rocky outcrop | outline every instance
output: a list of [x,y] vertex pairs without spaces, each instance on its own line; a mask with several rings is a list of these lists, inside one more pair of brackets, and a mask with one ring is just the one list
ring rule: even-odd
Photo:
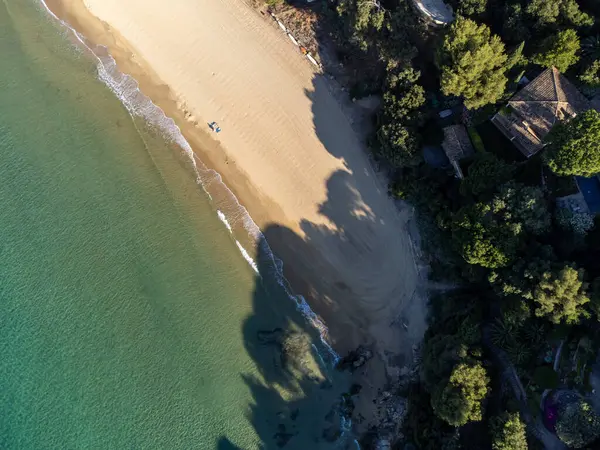
[[344,357],[340,359],[337,366],[338,370],[348,370],[352,372],[366,364],[373,356],[373,354],[371,350],[363,346],[359,346],[356,350],[352,351]]

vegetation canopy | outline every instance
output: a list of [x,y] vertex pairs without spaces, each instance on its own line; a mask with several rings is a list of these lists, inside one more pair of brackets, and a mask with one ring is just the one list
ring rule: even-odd
[[518,413],[510,413],[506,412],[492,419],[490,425],[492,433],[492,450],[527,450],[528,448],[524,423],[522,422]]
[[547,137],[548,144],[544,154],[544,159],[552,171],[558,175],[565,176],[576,175],[590,177],[600,172],[600,114],[594,110],[590,110],[567,121],[555,125]]
[[585,291],[587,287],[583,281],[583,271],[569,266],[566,266],[557,271],[544,273],[541,280],[535,289],[534,294],[534,300],[537,304],[536,315],[546,317],[552,322],[556,324],[563,322],[570,324],[577,324],[582,317],[589,317],[589,313],[583,308],[590,300]]
[[579,39],[575,30],[570,29],[559,32],[558,34],[550,36],[543,41],[541,45],[540,52],[531,59],[535,63],[545,67],[556,67],[559,71],[564,72],[579,60],[578,52],[580,48],[580,44]]
[[470,421],[478,421],[482,419],[482,402],[487,393],[489,380],[485,370],[480,364],[472,365],[461,363],[455,367],[446,385],[439,389],[432,397],[432,406],[437,415],[451,425],[456,426],[461,426]]
[[490,29],[485,25],[480,25],[470,19],[458,17],[456,21],[451,25],[438,55],[438,62],[441,72],[441,90],[446,95],[463,96],[465,107],[472,109],[478,108],[490,103],[495,103],[503,94],[507,81],[505,74],[507,58],[504,45],[498,36],[492,35]]

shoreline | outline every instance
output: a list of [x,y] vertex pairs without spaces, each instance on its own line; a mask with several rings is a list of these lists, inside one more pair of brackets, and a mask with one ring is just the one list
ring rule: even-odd
[[[175,95],[168,86],[158,76],[150,65],[136,55],[134,47],[116,30],[92,15],[83,4],[83,0],[43,0],[49,10],[83,36],[91,47],[101,46],[106,47],[122,73],[129,75],[138,83],[140,91],[150,98],[154,104],[164,111],[165,115],[173,119],[180,129],[183,135],[206,166],[218,172],[224,179],[225,183],[242,204],[267,204],[269,210],[274,209],[276,218],[285,221],[284,217],[277,206],[264,197],[249,181],[249,177],[233,164],[229,164],[224,150],[219,142],[215,140],[209,131],[198,128],[188,121],[186,116],[189,112],[175,99]],[[251,216],[260,228],[271,220],[258,208],[253,208],[257,214]]]
[[[196,111],[182,100],[182,95],[177,93],[162,80],[152,66],[141,57],[142,53],[115,28],[95,17],[84,5],[82,0],[44,0],[50,10],[80,33],[94,46],[106,46],[121,72],[130,75],[138,82],[140,90],[169,117],[174,120],[200,160],[208,167],[222,176],[223,182],[248,211],[254,221],[266,237],[274,253],[284,261],[284,275],[295,293],[303,295],[316,313],[323,319],[330,329],[331,344],[342,355],[364,343],[375,347],[376,359],[354,377],[372,384],[372,391],[364,397],[376,397],[378,391],[388,384],[390,375],[399,374],[401,366],[408,366],[409,352],[407,348],[419,341],[424,329],[424,306],[413,274],[406,275],[411,293],[404,293],[394,286],[387,293],[399,295],[399,299],[390,298],[372,308],[373,316],[363,318],[359,292],[347,292],[354,289],[350,282],[358,272],[351,273],[342,281],[331,284],[340,274],[335,265],[341,263],[339,258],[316,265],[324,255],[318,252],[320,242],[312,242],[301,250],[308,233],[303,225],[308,221],[328,239],[330,230],[336,228],[343,238],[362,238],[363,230],[355,234],[345,230],[333,220],[320,220],[317,214],[302,214],[302,222],[290,217],[281,205],[255,185],[253,177],[238,161],[239,153],[233,152],[216,140],[214,135],[202,128],[207,118],[200,118]],[[397,319],[408,310],[412,311],[414,321],[409,329],[404,319],[399,321],[406,330],[398,326]],[[341,295],[348,297],[358,297],[356,303],[336,304],[335,299]],[[368,414],[373,404],[357,405],[361,415]],[[367,202],[360,214],[369,215],[371,205]],[[347,258],[345,252],[350,244],[344,243],[339,256]],[[346,317],[341,318],[342,306],[350,311]],[[365,245],[369,251],[369,242],[359,242],[355,245]],[[391,364],[390,359],[399,359],[400,363]],[[400,235],[404,231],[399,227],[395,231]],[[402,338],[411,340],[400,345]],[[385,260],[386,254],[375,255]],[[392,264],[399,261],[395,258],[388,262]],[[302,58],[308,69],[309,62]],[[392,251],[399,248],[390,245]],[[412,262],[406,271],[412,270]],[[368,226],[367,233],[374,231]],[[251,14],[259,15],[252,9]],[[323,209],[322,203],[317,210]]]

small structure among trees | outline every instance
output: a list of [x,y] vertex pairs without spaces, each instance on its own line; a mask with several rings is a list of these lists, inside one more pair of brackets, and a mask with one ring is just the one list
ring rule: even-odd
[[452,8],[447,5],[443,0],[413,0],[413,3],[418,12],[427,18],[436,25],[445,25],[453,21],[454,19]]
[[455,171],[456,175],[459,179],[463,179],[464,176],[459,164],[459,161],[465,158],[471,157],[475,152],[474,148],[471,142],[467,131],[463,125],[453,125],[444,128],[443,130],[444,138],[442,144],[443,149]]
[[544,147],[544,139],[557,122],[571,118],[589,109],[590,105],[588,101],[555,67],[550,67],[543,72],[524,88],[510,99],[507,106],[501,109],[492,119],[496,127],[528,158],[534,155]]

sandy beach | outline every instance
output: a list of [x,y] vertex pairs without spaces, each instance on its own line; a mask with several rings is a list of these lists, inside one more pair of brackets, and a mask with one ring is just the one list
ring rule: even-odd
[[[137,79],[141,90],[174,119],[203,162],[217,171],[260,227],[276,254],[284,260],[286,273],[296,293],[304,294],[313,310],[322,317],[329,328],[332,346],[342,354],[362,343],[372,344],[379,358],[364,368],[374,389],[385,384],[386,376],[395,376],[410,360],[413,344],[421,339],[424,330],[425,306],[407,227],[409,211],[400,211],[387,194],[387,188],[371,167],[367,152],[331,91],[331,80],[318,72],[270,18],[261,15],[241,0],[127,0],[47,0],[52,11],[97,45],[107,46],[121,70]],[[218,121],[223,131],[218,134],[208,132],[207,122]]]

